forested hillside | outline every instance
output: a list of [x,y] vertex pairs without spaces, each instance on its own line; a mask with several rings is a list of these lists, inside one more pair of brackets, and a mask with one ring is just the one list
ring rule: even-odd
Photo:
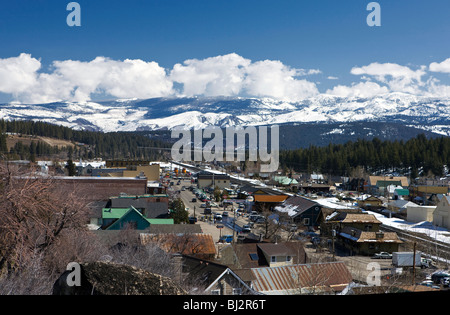
[[[13,159],[31,159],[61,154],[66,157],[92,159],[90,158],[116,159],[158,159],[168,150],[158,150],[158,148],[169,148],[170,145],[160,140],[151,138],[147,135],[139,133],[116,132],[110,133],[74,130],[70,128],[41,122],[25,121],[19,121],[15,120],[11,121],[0,120],[0,151],[5,157]],[[56,139],[61,139],[73,142],[75,146],[61,147],[52,146],[41,141],[35,141],[28,145],[18,141],[13,148],[8,149],[6,142],[7,137],[7,133],[48,137]]]
[[307,148],[292,150],[287,150],[280,152],[280,163],[282,167],[304,172],[321,172],[329,174],[341,175],[350,174],[351,170],[359,166],[372,173],[388,170],[407,174],[410,170],[412,178],[418,176],[421,170],[425,176],[428,172],[441,177],[444,173],[444,165],[450,165],[450,137],[428,138],[421,134],[407,141],[383,141],[379,139],[350,141],[344,144],[331,144],[321,147],[312,145]]

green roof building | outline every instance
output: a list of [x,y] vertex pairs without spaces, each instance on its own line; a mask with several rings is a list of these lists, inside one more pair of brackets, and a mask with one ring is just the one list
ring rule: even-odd
[[102,208],[103,229],[110,230],[120,230],[125,228],[130,227],[137,230],[143,230],[148,228],[152,224],[174,224],[173,219],[164,219],[146,218],[142,213],[132,206],[129,208]]

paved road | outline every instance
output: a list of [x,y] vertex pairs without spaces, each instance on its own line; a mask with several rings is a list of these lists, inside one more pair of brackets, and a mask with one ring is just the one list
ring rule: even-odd
[[[186,186],[186,190],[180,192],[180,197],[181,199],[189,210],[189,215],[194,217],[194,212],[195,210],[195,215],[198,219],[197,224],[200,224],[203,232],[212,234],[214,242],[217,242],[221,235],[233,235],[233,229],[235,232],[235,236],[242,232],[242,225],[248,224],[248,219],[241,216],[234,218],[233,213],[230,206],[224,211],[228,211],[229,216],[223,216],[223,219],[219,221],[212,218],[214,216],[204,215],[204,208],[200,207],[203,202],[200,201],[192,202],[192,199],[196,197],[191,191],[187,189],[191,184],[190,180],[180,180],[180,185],[174,185],[173,188],[180,191],[182,186]],[[222,214],[224,210],[222,207],[212,207],[212,213],[216,212]],[[234,204],[232,208],[236,209],[238,205]],[[224,226],[220,230],[217,226]],[[203,217],[204,221],[200,219]],[[211,220],[207,219],[211,218]]]

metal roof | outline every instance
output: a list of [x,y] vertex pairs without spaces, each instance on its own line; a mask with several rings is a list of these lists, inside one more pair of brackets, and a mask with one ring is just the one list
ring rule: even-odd
[[303,264],[275,267],[251,268],[252,272],[256,280],[252,281],[253,288],[259,292],[267,294],[297,294],[314,291],[328,291],[341,290],[352,281],[352,277],[349,271],[343,262],[330,262],[326,263]]

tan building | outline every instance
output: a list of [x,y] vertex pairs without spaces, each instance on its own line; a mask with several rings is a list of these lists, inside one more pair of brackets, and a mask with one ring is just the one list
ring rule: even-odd
[[159,164],[153,164],[151,165],[138,165],[135,170],[124,170],[123,173],[123,177],[136,177],[142,175],[146,177],[148,181],[154,181],[159,179],[160,177],[160,168]]
[[438,203],[434,212],[433,213],[433,224],[447,229],[450,229],[450,196],[448,196],[444,195]]
[[449,191],[449,187],[445,185],[446,186],[436,186],[420,185],[416,185],[409,188],[411,198],[417,197],[421,197],[424,200],[428,199],[430,196],[435,195],[442,194],[446,195]]
[[222,190],[225,188],[230,188],[230,176],[229,176],[225,174],[198,174],[197,182],[198,186],[198,188],[202,189],[206,188],[210,188],[215,189],[213,188],[217,187]]
[[343,228],[339,234],[343,246],[348,249],[354,254],[365,255],[373,255],[381,251],[390,253],[398,251],[399,245],[403,242],[398,237],[398,235],[394,232],[368,231],[364,231],[347,226]]
[[381,251],[391,252],[398,251],[398,247],[402,242],[395,232],[383,232],[379,230],[381,223],[374,215],[362,213],[336,213],[336,215],[330,215],[327,222],[328,226],[327,230],[330,230],[335,227],[337,236],[336,240],[343,247],[350,251],[351,254],[368,255],[372,255]]
[[364,199],[358,200],[358,206],[363,208],[372,209],[377,209],[381,207],[383,203],[383,202],[380,198],[373,196],[368,196],[368,197]]
[[387,191],[387,187],[391,185],[399,186],[404,187],[408,187],[409,185],[407,177],[401,176],[403,177],[385,176],[369,176],[369,181],[368,181],[366,189],[368,193],[373,194],[385,194]]

